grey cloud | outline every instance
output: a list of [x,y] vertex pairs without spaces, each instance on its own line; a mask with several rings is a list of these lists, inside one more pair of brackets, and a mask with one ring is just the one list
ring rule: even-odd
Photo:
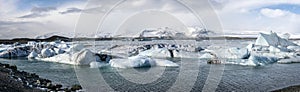
[[47,16],[45,14],[31,13],[32,14],[24,15],[17,18],[34,18]]
[[75,13],[83,11],[81,10],[83,9],[73,8],[68,8],[68,10],[61,12],[59,13],[62,14]]
[[57,10],[57,8],[55,7],[33,7],[31,10],[31,12],[37,13],[48,12],[53,10]]
[[33,7],[31,10],[30,14],[24,15],[17,18],[31,18],[44,17],[48,15],[47,12],[54,11],[52,10],[57,10],[57,8],[55,7]]

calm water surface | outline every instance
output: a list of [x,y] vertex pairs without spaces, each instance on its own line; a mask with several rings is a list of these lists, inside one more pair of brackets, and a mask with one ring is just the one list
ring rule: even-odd
[[[166,91],[172,87],[176,89],[196,91],[201,91],[203,88],[208,78],[213,78],[208,76],[211,73],[216,73],[221,72],[220,80],[219,82],[216,78],[214,82],[219,83],[217,86],[216,91],[268,91],[285,87],[293,85],[300,85],[300,63],[288,64],[276,64],[276,63],[265,66],[255,66],[257,67],[250,66],[228,65],[209,65],[205,62],[200,60],[194,59],[176,59],[172,60],[182,66],[180,67],[149,67],[145,68],[123,69],[119,69],[113,68],[108,66],[97,69],[98,73],[89,72],[85,72],[85,75],[90,77],[93,76],[101,76],[106,81],[103,84],[109,85],[113,90],[120,91],[133,91],[137,90],[142,91],[149,91],[153,90]],[[0,59],[0,63],[6,63],[10,64],[17,65],[19,70],[21,70],[37,74],[44,78],[48,78],[56,83],[59,83],[68,86],[75,84],[80,84],[78,81],[78,75],[82,76],[75,71],[75,67],[71,65],[48,62],[39,61],[35,60],[29,60],[20,58],[18,59]],[[91,70],[96,70],[85,66],[81,66],[76,68],[76,69],[88,71]],[[136,83],[135,78],[141,78],[136,80],[154,80],[147,83]],[[156,72],[146,74],[151,70],[163,71],[159,74],[155,74]],[[137,77],[136,72],[147,73],[141,77]],[[134,76],[132,79],[128,78],[128,74]],[[178,82],[180,77],[180,83],[175,84],[177,80]],[[157,77],[157,79],[153,79],[153,75]],[[223,68],[217,68],[219,67],[225,67]],[[131,70],[135,70],[134,72]],[[213,72],[209,72],[213,70]]]

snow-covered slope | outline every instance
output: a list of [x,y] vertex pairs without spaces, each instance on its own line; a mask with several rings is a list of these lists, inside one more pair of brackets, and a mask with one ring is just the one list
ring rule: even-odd
[[212,31],[208,30],[204,28],[199,27],[195,26],[197,27],[188,27],[188,31],[186,32],[180,32],[177,30],[175,30],[171,28],[166,27],[164,28],[156,28],[146,29],[141,32],[139,36],[142,37],[205,37],[215,35],[216,33]]
[[216,33],[212,31],[201,27],[196,26],[194,27],[190,27],[188,28],[189,32],[186,33],[188,37],[205,37],[209,36],[216,35]]
[[82,33],[78,33],[74,34],[76,33],[60,32],[51,32],[53,33],[42,34],[44,35],[39,35],[33,38],[38,39],[44,39],[54,36],[59,36],[71,38],[77,37],[90,38],[108,38],[112,37],[110,33],[106,33],[92,34]]

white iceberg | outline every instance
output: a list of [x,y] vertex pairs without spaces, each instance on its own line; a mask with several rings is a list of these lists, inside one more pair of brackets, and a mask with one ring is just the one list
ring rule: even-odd
[[56,54],[52,52],[55,52],[48,48],[44,48],[46,49],[42,49],[41,52],[40,57],[44,58],[51,57],[55,55]]
[[174,62],[168,60],[154,59],[147,56],[138,55],[136,56],[130,57],[127,59],[112,59],[109,63],[112,67],[123,68],[129,68],[142,67],[159,66],[169,66],[176,67],[179,65],[175,63],[172,63]]
[[72,46],[67,50],[70,52],[74,53],[80,51],[84,48],[84,45],[80,44],[76,44]]
[[275,57],[261,56],[255,55],[251,55],[248,60],[245,64],[246,65],[251,65],[256,66],[261,65],[265,65],[277,62],[278,60],[279,59]]
[[38,53],[34,50],[26,57],[30,58],[34,58],[38,57]]
[[54,57],[44,58],[35,58],[43,61],[45,61],[54,62],[68,64],[76,65],[74,61],[73,63],[71,60],[71,55],[66,53],[65,54],[61,54],[53,56]]
[[98,62],[94,61],[95,62],[91,62],[89,65],[90,65],[90,68],[98,68],[110,65],[107,63]]
[[208,59],[217,58],[209,53],[206,53],[204,54],[199,58],[202,59]]
[[300,63],[300,56],[296,56],[294,57],[290,57],[286,59],[282,59],[277,62],[283,64],[296,63]]
[[63,54],[59,54],[52,57],[44,58],[36,58],[44,61],[47,61],[61,63],[76,65],[90,65],[91,62],[95,62],[96,60],[96,56],[95,58],[94,52],[93,54],[90,50],[86,49],[84,49],[80,51],[73,54],[65,53]]
[[247,48],[231,48],[227,50],[229,52],[224,56],[228,58],[239,59],[247,59],[250,55],[250,53]]
[[55,53],[57,54],[61,54],[65,53],[65,51],[59,48],[54,48]]
[[255,43],[255,45],[264,46],[272,46],[276,47],[280,45],[284,47],[291,46],[297,46],[296,44],[289,41],[287,39],[281,38],[275,33],[273,32],[272,31],[270,35],[262,33],[261,32]]
[[176,50],[170,50],[166,48],[160,48],[158,49],[152,49],[140,52],[139,55],[146,56],[148,56],[158,58],[163,58],[172,57],[171,53],[172,55],[173,53],[173,57],[179,56],[178,55],[178,54]]
[[288,49],[295,52],[300,52],[300,46],[288,46],[287,49]]
[[76,53],[75,52],[72,56],[72,60],[71,58],[72,62],[74,62],[75,65],[88,65],[92,62],[96,61],[96,58],[93,52],[92,52],[88,49],[84,49],[80,51]]
[[30,52],[29,53],[30,47],[26,46],[16,46],[18,47],[14,47],[5,49],[1,52],[0,53],[0,58],[5,58],[20,57],[24,57],[28,56]]

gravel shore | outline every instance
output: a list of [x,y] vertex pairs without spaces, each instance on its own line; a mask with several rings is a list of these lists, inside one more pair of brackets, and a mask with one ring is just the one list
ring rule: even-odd
[[273,92],[300,92],[300,85],[294,85],[296,86],[292,86],[280,89],[272,91]]
[[56,91],[72,92],[79,91],[83,88],[79,85],[74,85],[69,88],[65,87],[64,87],[60,84],[53,84],[52,81],[47,79],[41,78],[37,75],[34,73],[30,73],[23,71],[19,71],[15,65],[4,64],[0,63],[0,92],[40,92],[51,91],[58,92]]

